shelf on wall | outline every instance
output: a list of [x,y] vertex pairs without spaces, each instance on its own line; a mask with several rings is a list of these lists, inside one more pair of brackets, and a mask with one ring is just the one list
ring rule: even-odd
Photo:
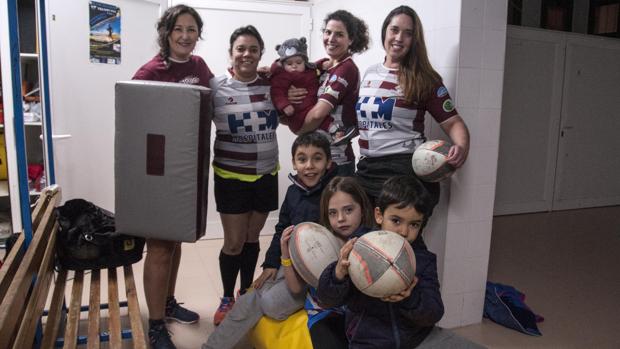
[[36,53],[20,53],[20,58],[23,59],[38,59],[39,55]]
[[[24,126],[42,126],[42,122],[40,121],[36,121],[38,122],[24,122]],[[4,124],[0,124],[0,129],[2,129],[4,128]]]

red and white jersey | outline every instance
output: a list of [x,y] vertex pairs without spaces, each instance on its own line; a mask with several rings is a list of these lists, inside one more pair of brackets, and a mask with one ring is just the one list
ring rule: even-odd
[[440,83],[434,87],[431,95],[426,101],[407,103],[403,98],[403,94],[398,84],[398,69],[387,69],[383,64],[376,64],[367,69],[360,87],[358,101],[356,105],[357,122],[360,135],[359,141],[361,156],[376,157],[388,155],[413,153],[416,146],[424,142],[424,124],[425,114],[427,110],[435,120],[440,123],[458,114],[445,86]]
[[168,82],[181,83],[209,87],[209,82],[214,76],[202,58],[192,55],[187,62],[180,63],[172,61],[168,67],[161,56],[158,54],[141,67],[134,75],[132,79],[137,80],[146,80]]
[[[320,84],[318,92],[318,98],[328,103],[334,108],[330,114],[334,120],[335,124],[345,129],[355,125],[355,105],[357,99],[360,76],[359,71],[357,67],[350,56],[323,72],[320,77]],[[332,159],[336,164],[344,164],[354,160],[354,154],[350,142],[344,145],[331,147]],[[322,59],[315,64],[320,68],[326,59]]]
[[278,124],[278,114],[273,105],[270,98],[270,86],[268,80],[259,76],[251,82],[242,82],[225,75],[212,79],[210,84],[213,91],[214,117],[213,121],[216,127],[216,139],[214,145],[214,157],[213,164],[219,168],[241,174],[256,175],[262,175],[270,173],[276,169],[278,162],[278,146],[276,132]]

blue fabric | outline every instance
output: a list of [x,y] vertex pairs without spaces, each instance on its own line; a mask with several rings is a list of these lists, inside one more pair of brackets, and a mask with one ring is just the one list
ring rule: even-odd
[[484,308],[484,317],[504,326],[529,335],[538,336],[542,335],[536,324],[537,317],[524,302],[525,295],[513,287],[497,283],[487,282],[486,288]]

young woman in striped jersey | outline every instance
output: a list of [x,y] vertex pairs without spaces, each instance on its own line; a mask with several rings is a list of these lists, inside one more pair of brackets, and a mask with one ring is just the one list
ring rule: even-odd
[[214,117],[213,121],[217,130],[214,146],[213,170],[214,174],[214,188],[217,210],[220,214],[224,232],[224,243],[219,258],[220,270],[224,293],[219,307],[214,316],[214,324],[218,325],[234,303],[234,292],[237,276],[241,277],[240,289],[242,294],[252,283],[259,252],[258,236],[265,223],[268,213],[278,208],[278,187],[277,172],[279,168],[276,129],[278,125],[278,114],[271,101],[269,80],[257,74],[257,67],[264,51],[264,43],[260,34],[255,27],[249,25],[237,29],[231,34],[229,51],[232,67],[230,73],[212,79],[211,84],[213,91]]
[[[454,144],[450,149],[448,162],[456,168],[461,167],[466,160],[469,149],[469,134],[466,125],[457,112],[440,75],[433,69],[428,58],[421,22],[415,11],[407,6],[399,6],[389,13],[382,25],[382,40],[385,52],[384,61],[368,68],[360,86],[358,102],[356,106],[357,123],[360,134],[359,140],[361,159],[357,166],[357,176],[373,202],[378,196],[385,181],[394,175],[414,175],[411,163],[411,156],[417,146],[426,140],[424,133],[424,115],[428,111]],[[439,183],[424,183],[437,199],[439,198]]]

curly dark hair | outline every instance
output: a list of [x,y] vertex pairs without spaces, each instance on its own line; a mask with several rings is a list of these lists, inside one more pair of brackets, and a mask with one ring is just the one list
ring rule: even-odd
[[341,22],[345,25],[348,35],[352,42],[348,50],[352,53],[360,53],[366,51],[369,47],[370,42],[368,28],[367,24],[362,20],[356,17],[346,10],[338,10],[327,15],[324,20],[324,25],[325,27],[330,20],[336,20]]
[[247,35],[252,36],[256,38],[259,44],[261,56],[262,57],[264,50],[264,42],[260,34],[256,28],[252,25],[248,25],[243,27],[238,28],[232,33],[230,37],[229,54],[232,55],[232,51],[233,45],[236,39],[240,36]]
[[194,8],[184,5],[177,5],[167,9],[157,22],[157,28],[158,36],[157,41],[160,48],[159,54],[161,55],[167,65],[169,65],[170,47],[168,39],[172,32],[176,23],[177,19],[180,15],[187,14],[191,15],[195,20],[198,26],[198,30],[199,38],[202,38],[201,33],[202,35],[203,22],[199,14]]
[[438,204],[437,200],[426,188],[422,182],[412,175],[393,176],[385,182],[381,192],[376,201],[376,206],[380,211],[383,214],[389,205],[395,205],[399,210],[411,205],[417,211],[423,215],[422,229],[425,225],[432,214],[434,207]]

